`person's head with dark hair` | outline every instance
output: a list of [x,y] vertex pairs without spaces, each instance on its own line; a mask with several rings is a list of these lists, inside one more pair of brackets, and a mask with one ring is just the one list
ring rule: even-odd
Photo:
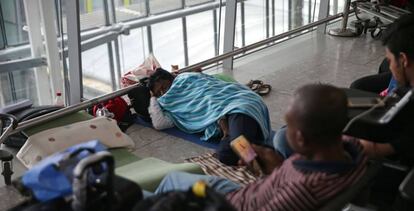
[[309,84],[301,87],[295,91],[293,99],[285,116],[288,128],[286,133],[289,144],[293,150],[301,154],[311,156],[315,151],[320,149],[340,146],[341,141],[342,131],[347,122],[347,98],[343,90],[330,85],[318,84]]
[[148,85],[147,85],[150,90],[155,97],[159,97],[161,96],[168,91],[174,79],[174,76],[169,72],[161,68],[158,68],[153,75],[150,76],[148,81]]
[[386,57],[389,62],[389,67],[394,77],[397,81],[400,86],[405,86],[409,85],[414,87],[414,15],[403,15],[398,19],[385,31],[382,39],[383,43],[386,47]]

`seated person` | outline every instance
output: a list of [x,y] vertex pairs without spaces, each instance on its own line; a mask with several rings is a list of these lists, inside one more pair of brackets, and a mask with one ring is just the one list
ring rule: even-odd
[[[385,33],[383,39],[383,43],[386,47],[385,51],[387,62],[390,70],[398,88],[394,89],[398,94],[400,90],[407,90],[407,88],[414,87],[414,38],[414,15],[405,15],[395,21]],[[414,123],[407,121],[403,128],[402,132],[396,135],[394,139],[389,141],[389,143],[377,143],[365,140],[360,140],[367,154],[372,157],[383,157],[393,155],[398,155],[403,162],[407,164],[414,164],[414,141],[412,137],[412,132],[414,129]],[[274,143],[275,148],[286,158],[292,153],[292,149],[290,149],[286,139],[286,128],[283,128],[275,134]]]
[[165,177],[155,192],[160,193],[175,190],[187,190],[195,181],[204,180],[215,190],[225,195],[231,204],[238,210],[315,210],[345,189],[351,186],[359,179],[366,169],[366,156],[362,153],[362,146],[352,140],[342,141],[341,136],[342,129],[346,123],[347,115],[347,99],[345,93],[341,90],[332,86],[319,84],[314,84],[301,87],[295,93],[291,104],[285,116],[288,127],[288,141],[296,153],[282,163],[281,157],[273,149],[255,145],[251,145],[258,155],[257,159],[263,170],[268,176],[246,186],[242,187],[226,179],[211,176],[182,173],[177,172],[171,173]]
[[228,165],[236,165],[238,161],[238,156],[231,150],[229,142],[241,135],[243,135],[254,143],[271,145],[271,140],[270,135],[271,131],[268,110],[261,97],[245,86],[237,83],[225,82],[208,75],[200,73],[183,73],[175,77],[168,72],[162,69],[158,69],[149,79],[148,87],[150,88],[152,95],[150,102],[149,111],[154,128],[159,130],[175,126],[187,133],[204,133],[203,140],[220,139],[220,135],[223,137],[219,144],[218,155],[220,161]]

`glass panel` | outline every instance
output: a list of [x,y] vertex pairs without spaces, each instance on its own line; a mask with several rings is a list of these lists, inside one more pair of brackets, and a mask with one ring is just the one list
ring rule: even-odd
[[163,22],[158,24],[152,25],[152,35],[153,49],[154,55],[158,60],[163,68],[170,70],[170,64],[176,64],[183,68],[184,64],[184,55],[183,38],[182,23],[181,19],[175,19],[165,22]]
[[148,54],[147,33],[146,27],[141,28],[132,30],[128,36],[122,35],[120,38],[120,46],[122,69],[124,73],[142,64],[144,60]]
[[215,0],[185,0],[185,4],[188,6],[191,6],[200,4],[208,2],[211,2]]
[[[0,73],[0,107],[11,104],[24,99],[29,99],[36,105],[38,105],[38,101],[37,92],[36,82],[34,73],[35,72],[31,69],[16,71],[8,73]],[[47,69],[43,67],[41,70],[47,71]]]
[[[245,1],[244,3],[245,17],[245,21],[244,25],[246,33],[245,34],[245,41],[246,45],[248,45],[264,39],[266,38],[266,21],[265,4],[265,0],[254,0],[250,1]],[[240,2],[239,5],[237,6],[240,6]]]
[[[197,63],[215,56],[215,52],[214,43],[214,31],[213,18],[212,11],[207,11],[205,12],[193,15],[187,17],[187,33],[188,41],[187,39],[189,58],[189,64]],[[198,33],[202,31],[204,33]]]
[[8,45],[16,45],[23,44],[28,42],[28,35],[27,31],[23,30],[23,28],[26,23],[25,15],[24,10],[23,0],[0,0],[2,11],[7,42]]
[[115,3],[115,10],[117,21],[120,22],[133,19],[144,16],[146,16],[147,12],[146,11],[145,0],[116,0]]
[[156,14],[169,11],[178,9],[182,7],[182,0],[168,0],[167,2],[164,0],[149,0],[150,8],[150,14]]
[[108,51],[107,45],[105,44],[86,51],[82,53],[82,64],[83,86],[83,96],[88,99],[107,93],[112,91],[110,71]]
[[[237,47],[254,43],[275,35],[285,32],[318,20],[319,8],[320,0],[249,0],[249,1],[238,2],[237,22],[236,27],[236,38],[235,42]],[[244,21],[242,18],[242,10],[244,10]],[[331,0],[334,1],[340,1],[339,3],[344,0]]]
[[[81,30],[85,30],[99,27],[105,25],[104,7],[103,0],[79,0],[80,26]],[[64,33],[68,32],[67,31],[66,16],[66,0],[61,0],[62,5],[63,27]]]
[[345,0],[330,0],[330,13],[328,14],[333,15],[343,12],[343,8],[345,3]]

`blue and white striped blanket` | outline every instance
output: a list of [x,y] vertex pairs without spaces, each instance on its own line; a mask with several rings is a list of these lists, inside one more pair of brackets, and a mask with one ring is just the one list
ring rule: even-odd
[[169,90],[162,96],[158,100],[161,107],[166,114],[174,123],[178,128],[188,133],[195,133],[204,132],[203,140],[207,140],[216,138],[220,135],[220,130],[217,123],[218,119],[227,114],[241,113],[249,116],[255,119],[260,125],[265,140],[269,139],[271,128],[268,110],[261,97],[245,86],[237,83],[231,83],[220,80],[206,74],[194,73],[184,73],[177,76]]

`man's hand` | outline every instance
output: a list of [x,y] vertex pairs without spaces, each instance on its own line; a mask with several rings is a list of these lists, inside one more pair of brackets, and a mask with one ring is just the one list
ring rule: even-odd
[[381,158],[395,154],[395,150],[390,143],[377,143],[372,141],[360,139],[361,140],[359,140],[363,147],[366,155],[371,158]]
[[272,173],[274,169],[280,166],[283,162],[283,157],[278,153],[271,148],[261,146],[253,144],[252,143],[252,147],[258,156],[257,155],[257,160],[259,163],[262,169],[263,173],[267,175]]

